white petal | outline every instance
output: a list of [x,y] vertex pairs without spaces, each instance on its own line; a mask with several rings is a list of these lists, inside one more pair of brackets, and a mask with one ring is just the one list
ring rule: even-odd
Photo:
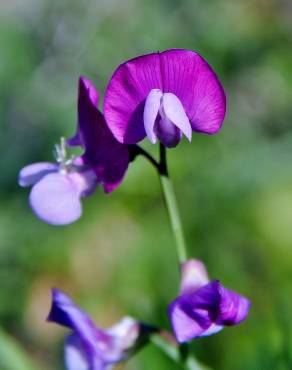
[[177,127],[179,128],[189,141],[191,141],[192,135],[192,128],[183,106],[181,102],[177,96],[171,93],[164,93],[162,99],[162,105],[164,113],[169,120]]
[[163,95],[160,89],[152,89],[148,95],[145,102],[144,112],[143,116],[144,120],[144,127],[148,138],[152,144],[155,144],[157,140],[156,133],[155,135],[154,129],[155,121],[158,114],[161,103],[161,99]]

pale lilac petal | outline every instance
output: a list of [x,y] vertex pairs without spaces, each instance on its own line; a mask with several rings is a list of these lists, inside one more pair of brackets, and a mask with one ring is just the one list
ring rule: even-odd
[[45,176],[37,183],[32,188],[29,199],[30,200],[30,204],[35,214],[42,220],[53,225],[63,225],[71,223],[77,220],[81,215],[82,209],[79,197],[80,197],[79,190],[71,180],[65,175],[61,173],[54,173]]
[[195,319],[194,314],[190,315],[184,307],[179,301],[179,297],[177,300],[172,303],[169,307],[168,311],[168,315],[172,326],[173,331],[178,342],[182,343],[188,341],[192,339],[200,336],[211,326],[211,322],[208,318],[206,311],[202,312],[200,316],[198,313]]
[[116,324],[110,328],[105,331],[114,339],[114,344],[110,352],[106,356],[109,362],[113,363],[114,362],[118,362],[127,358],[129,353],[135,346],[139,337],[140,333],[140,326],[137,321],[130,317],[125,317]]
[[136,339],[139,333],[139,325],[136,320],[135,320],[131,317],[127,316],[123,318],[117,323],[111,327],[107,329],[107,333],[116,337],[126,339],[126,343],[128,340],[132,341],[134,337],[134,339]]
[[19,174],[18,181],[18,182],[20,186],[25,187],[33,185],[43,178],[45,175],[58,171],[59,165],[54,163],[46,162],[38,162],[40,163],[36,163],[23,167]]
[[132,59],[120,65],[113,75],[106,90],[104,102],[104,113],[106,121],[112,133],[119,142],[127,144],[134,144],[142,140],[146,134],[144,124],[143,116],[145,101],[148,95],[152,89],[160,89],[162,92],[162,80],[159,53],[154,53]]
[[78,172],[72,172],[68,174],[67,173],[67,178],[74,183],[75,186],[77,190],[81,197],[86,196],[88,196],[94,193],[99,182],[96,173],[92,170],[88,169],[90,170],[85,170]]
[[170,92],[177,96],[182,104],[190,122],[193,130],[209,134],[214,134],[220,129],[224,119],[226,108],[226,100],[223,88],[216,75],[207,62],[197,53],[189,50],[175,49],[164,51],[160,55],[163,85],[163,92]]
[[103,359],[99,354],[97,354],[82,341],[78,334],[74,333],[67,338],[65,345],[65,362],[67,370],[109,370],[111,367]]
[[67,339],[65,345],[65,359],[66,369],[69,370],[92,370],[92,368],[90,362],[90,357],[88,352],[86,352],[85,348],[80,339],[78,335],[74,334],[71,334]]
[[208,274],[204,264],[200,261],[195,259],[191,259],[184,262],[181,266],[181,279],[180,294],[190,293],[194,292],[203,286],[207,285],[209,282]]
[[161,99],[163,95],[161,91],[158,89],[152,89],[147,97],[145,102],[144,115],[143,115],[145,131],[148,138],[152,144],[155,144],[157,140],[156,133],[155,135],[154,128],[155,122],[158,114],[161,102]]
[[164,93],[162,100],[162,104],[163,110],[166,116],[174,125],[180,129],[182,133],[186,136],[189,141],[191,141],[192,135],[192,128],[190,124],[189,120],[184,110],[184,108],[181,102],[180,101],[174,94],[170,93],[166,93],[165,95]]
[[224,325],[220,325],[213,323],[212,322],[211,326],[200,334],[200,337],[210,336],[215,334],[221,331],[224,327]]
[[217,313],[220,301],[220,296],[218,292],[218,282],[216,281],[208,284],[190,294],[183,294],[173,301],[169,307],[169,316],[175,335],[180,343],[203,335],[213,324],[217,317]]

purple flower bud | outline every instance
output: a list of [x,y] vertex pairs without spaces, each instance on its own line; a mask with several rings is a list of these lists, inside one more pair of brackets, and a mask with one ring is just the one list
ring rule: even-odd
[[166,147],[176,147],[184,134],[190,142],[193,131],[209,134],[214,134],[220,129],[224,119],[226,108],[226,100],[224,91],[216,75],[206,61],[198,54],[192,51],[180,49],[174,49],[160,52],[137,57],[120,65],[114,73],[107,88],[104,103],[104,112],[107,124],[118,141],[127,144],[135,144],[146,137],[154,144],[159,139]]
[[47,320],[70,328],[72,332],[67,339],[65,346],[65,361],[67,370],[108,370],[116,363],[126,360],[132,352],[140,346],[142,337],[148,333],[143,331],[143,326],[133,319],[129,317],[125,317],[119,322],[110,328],[105,330],[95,326],[89,316],[83,311],[66,295],[59,290],[53,289],[52,293],[53,295],[52,307]]
[[179,342],[185,342],[197,337],[211,335],[223,329],[224,326],[236,325],[245,319],[248,315],[250,304],[249,300],[242,296],[222,286],[219,281],[215,281],[209,282],[206,270],[202,262],[193,259],[186,261],[181,267],[182,275],[180,294],[169,306],[168,311],[169,318],[172,325],[175,336]]

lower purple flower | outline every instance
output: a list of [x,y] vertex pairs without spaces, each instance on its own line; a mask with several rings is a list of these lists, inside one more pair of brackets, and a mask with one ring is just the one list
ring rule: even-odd
[[147,336],[147,330],[143,330],[144,326],[140,324],[132,318],[128,317],[123,318],[120,322],[106,330],[96,327],[88,315],[83,311],[66,295],[59,290],[53,289],[52,293],[53,295],[52,307],[47,320],[70,328],[73,332],[68,337],[65,344],[65,362],[67,370],[110,370],[114,364],[126,360],[132,352],[133,352],[140,346],[143,339],[143,335]]
[[224,327],[238,324],[246,318],[249,311],[250,303],[248,299],[222,286],[218,280],[210,282],[204,265],[199,261],[193,259],[186,262],[182,265],[182,276],[180,294],[169,306],[168,311],[169,318],[172,325],[175,336],[179,342],[185,342],[197,337],[212,335],[223,329]]

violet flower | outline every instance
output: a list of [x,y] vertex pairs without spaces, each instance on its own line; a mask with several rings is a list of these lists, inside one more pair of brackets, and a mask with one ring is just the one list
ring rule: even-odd
[[246,318],[249,311],[250,303],[248,299],[222,286],[218,280],[210,282],[205,267],[202,262],[192,259],[182,264],[181,272],[182,274],[180,294],[169,306],[168,311],[169,318],[175,335],[179,342],[185,342],[197,337],[212,335],[223,329],[224,327],[238,324]]
[[183,133],[190,142],[193,131],[209,134],[215,134],[220,128],[224,119],[226,108],[226,100],[223,88],[214,72],[205,60],[197,53],[189,50],[177,49],[172,49],[163,52],[159,52],[137,57],[120,65],[114,73],[107,88],[104,103],[104,113],[106,121],[113,134],[119,142],[127,144],[134,144],[147,137],[154,144],[159,139],[166,147],[175,147],[181,139]]
[[[128,147],[117,142],[106,125],[103,116],[97,108],[98,100],[98,93],[89,80],[82,77],[79,80],[78,105],[78,119],[77,132],[74,138],[61,142],[61,146],[56,146],[56,155],[57,163],[43,162],[37,163],[24,167],[19,173],[19,184],[24,187],[33,186],[29,197],[29,201],[33,211],[41,220],[54,225],[62,225],[74,222],[81,216],[82,208],[80,198],[91,195],[99,184],[102,184],[106,193],[113,191],[121,182],[127,169],[129,161],[129,154]],[[66,152],[66,146],[80,145],[84,150],[84,154],[77,158],[68,158]]]
[[52,306],[47,320],[62,325],[71,329],[74,332],[68,336],[65,345],[65,362],[67,370],[110,370],[114,364],[126,360],[132,352],[136,350],[140,345],[141,336],[143,335],[140,324],[130,317],[125,317],[119,322],[110,328],[105,330],[95,326],[89,316],[83,311],[66,295],[57,289],[53,289],[52,294],[53,298],[52,302]]

